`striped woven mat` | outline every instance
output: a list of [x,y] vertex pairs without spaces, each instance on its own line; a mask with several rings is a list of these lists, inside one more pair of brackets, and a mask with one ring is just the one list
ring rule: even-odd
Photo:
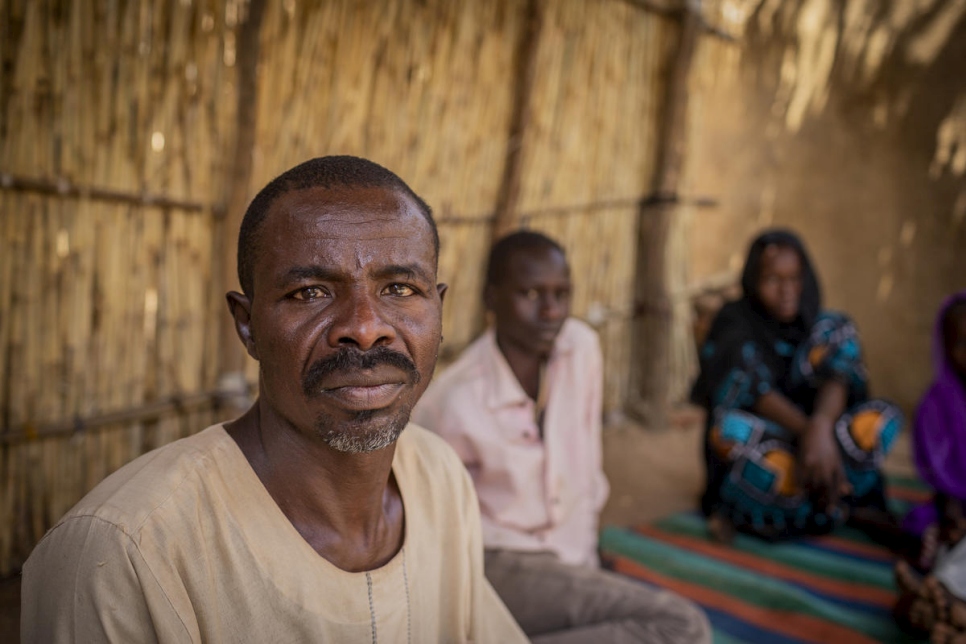
[[[890,611],[896,597],[893,572],[894,557],[859,531],[845,527],[829,535],[785,543],[772,544],[741,534],[730,547],[709,541],[703,517],[693,511],[634,528],[606,527],[600,541],[605,566],[650,585],[670,589],[697,602],[707,613],[713,626],[715,642],[782,643],[818,642],[822,643],[913,642],[895,626]],[[927,500],[930,495],[922,483],[914,479],[891,477],[887,491],[893,508],[900,516],[910,505]]]

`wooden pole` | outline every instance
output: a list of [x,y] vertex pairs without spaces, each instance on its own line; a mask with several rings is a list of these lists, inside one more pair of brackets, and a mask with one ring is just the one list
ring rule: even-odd
[[529,0],[527,7],[526,25],[521,36],[517,58],[517,68],[514,80],[514,94],[506,161],[500,188],[497,197],[496,212],[492,228],[492,237],[494,241],[512,230],[516,224],[520,190],[525,136],[531,117],[532,110],[531,103],[532,90],[536,74],[539,43],[544,17],[543,0]]
[[240,30],[237,48],[237,72],[238,76],[236,142],[230,176],[224,217],[221,221],[214,245],[214,258],[221,258],[220,289],[214,294],[222,304],[218,318],[220,332],[215,340],[218,344],[220,378],[243,372],[246,354],[236,335],[233,322],[223,302],[223,295],[230,290],[240,290],[237,277],[237,236],[244,213],[251,196],[249,192],[253,168],[253,157],[256,135],[258,87],[257,78],[260,38],[260,29],[265,8],[265,0],[250,0],[247,17]]
[[702,27],[699,2],[688,0],[683,18],[680,38],[667,82],[653,198],[642,203],[639,214],[637,264],[635,285],[635,316],[632,328],[632,352],[631,379],[627,412],[650,428],[662,428],[667,426],[670,384],[670,345],[672,334],[673,315],[668,289],[667,250],[672,222],[678,207],[678,191],[685,154],[688,107],[688,81],[698,37]]

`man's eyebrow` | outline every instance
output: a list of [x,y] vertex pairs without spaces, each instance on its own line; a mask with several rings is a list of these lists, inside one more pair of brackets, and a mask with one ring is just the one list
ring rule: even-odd
[[336,270],[319,266],[296,266],[291,268],[282,275],[279,280],[279,285],[283,286],[293,282],[312,280],[327,281],[334,281],[342,277],[342,273]]
[[412,279],[433,282],[432,276],[428,274],[423,267],[417,264],[393,264],[380,267],[373,271],[373,276],[377,278],[387,278],[397,276],[403,276]]

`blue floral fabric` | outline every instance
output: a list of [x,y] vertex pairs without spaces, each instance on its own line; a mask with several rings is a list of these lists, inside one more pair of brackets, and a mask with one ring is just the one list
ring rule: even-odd
[[[776,389],[807,413],[811,413],[818,387],[833,378],[849,385],[849,406],[834,428],[852,492],[845,504],[858,504],[871,495],[881,492],[880,463],[891,448],[904,422],[900,410],[889,402],[868,399],[867,377],[856,327],[844,314],[826,311],[818,316],[805,341],[795,347],[779,341],[773,349],[788,367],[778,374],[765,361],[762,347],[751,341],[742,344],[734,365],[713,391],[706,445],[710,483],[704,499],[705,511],[724,513],[740,529],[775,538],[830,529],[845,519],[843,507],[829,513],[817,510],[797,480],[797,439],[788,430],[751,412],[758,397]],[[716,348],[708,343],[702,349],[703,358],[711,357]]]

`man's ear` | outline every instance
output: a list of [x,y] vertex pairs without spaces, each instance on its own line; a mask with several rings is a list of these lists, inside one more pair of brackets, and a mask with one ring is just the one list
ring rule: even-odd
[[257,361],[259,359],[251,326],[251,301],[247,296],[242,293],[231,291],[226,294],[227,303],[231,314],[234,320],[236,331],[238,336],[245,346],[248,353],[251,357]]
[[443,283],[436,284],[436,289],[441,302],[441,304],[444,300],[445,295],[448,290],[448,285]]

